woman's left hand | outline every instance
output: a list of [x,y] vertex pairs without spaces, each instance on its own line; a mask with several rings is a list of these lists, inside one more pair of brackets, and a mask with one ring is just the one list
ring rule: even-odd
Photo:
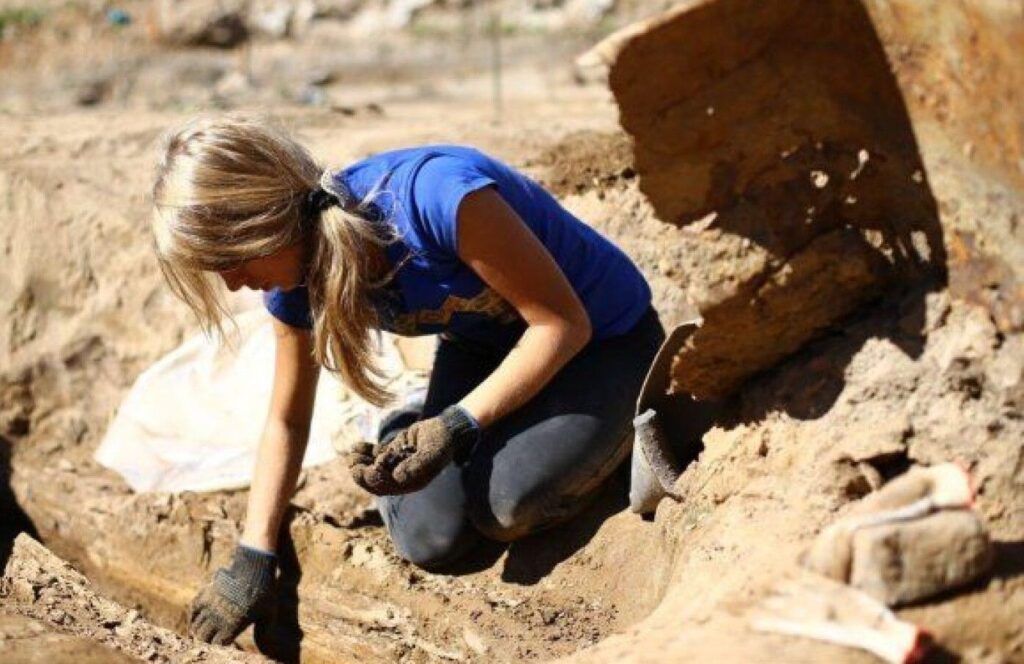
[[413,492],[423,488],[456,457],[467,451],[479,438],[479,427],[471,416],[458,404],[447,408],[438,416],[420,421],[399,432],[388,442],[375,447],[365,443],[356,446],[349,456],[349,468],[356,483],[374,495],[395,495]]

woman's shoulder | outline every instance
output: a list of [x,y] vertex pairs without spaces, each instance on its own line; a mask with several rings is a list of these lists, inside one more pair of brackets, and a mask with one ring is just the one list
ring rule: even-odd
[[387,174],[394,178],[402,175],[413,180],[423,165],[429,162],[437,162],[434,167],[445,164],[455,167],[459,166],[468,167],[487,168],[502,163],[473,146],[454,144],[430,144],[420,146],[401,148],[372,154],[349,165],[341,171],[344,177],[357,180]]
[[502,190],[512,176],[508,167],[475,147],[455,144],[431,144],[376,153],[349,166],[340,175],[357,200],[373,202],[383,217],[389,220],[411,248],[428,253],[435,253],[446,257],[454,251],[455,241],[456,214],[460,201],[470,192],[489,185],[496,185]]

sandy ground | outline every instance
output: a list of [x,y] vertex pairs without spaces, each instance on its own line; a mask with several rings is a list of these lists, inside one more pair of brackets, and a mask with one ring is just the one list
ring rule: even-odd
[[[989,525],[998,557],[992,575],[967,589],[899,612],[937,636],[939,661],[1024,662],[1024,554],[1024,420],[1024,337],[992,302],[1015,302],[1015,291],[988,277],[982,295],[933,283],[891,289],[822,331],[813,342],[753,377],[728,401],[708,409],[714,422],[689,440],[697,457],[677,483],[683,503],[663,503],[652,522],[625,512],[626,476],[619,473],[591,509],[569,527],[481,553],[454,574],[428,574],[397,560],[367,495],[357,490],[339,463],[304,472],[290,519],[284,576],[293,631],[281,628],[279,657],[311,661],[408,662],[549,660],[567,656],[582,661],[873,661],[856,651],[752,632],[745,617],[777,580],[793,573],[801,552],[819,531],[877,483],[914,464],[962,459],[980,482],[978,509]],[[167,89],[166,79],[139,77],[129,91],[84,108],[73,97],[46,96],[59,85],[49,78],[33,88],[31,67],[57,67],[85,47],[69,36],[67,48],[32,66],[31,50],[0,42],[0,62],[18,67],[0,126],[0,444],[0,478],[10,477],[4,508],[21,507],[46,545],[85,574],[94,588],[159,625],[181,632],[190,596],[228,556],[239,532],[246,493],[137,495],[90,459],[111,415],[137,373],[194,329],[183,307],[171,298],[151,257],[147,225],[147,194],[158,135],[200,108],[216,108],[203,84],[183,77],[179,90]],[[528,63],[506,71],[506,100],[498,122],[486,72],[405,95],[402,83],[325,86],[331,103],[310,107],[264,87],[239,93],[230,104],[270,106],[328,164],[337,166],[374,151],[428,141],[473,144],[523,169],[551,188],[568,207],[620,244],[649,277],[665,324],[687,319],[712,282],[737,280],[746,250],[738,236],[703,225],[660,222],[642,187],[613,99],[602,85],[576,85],[567,64],[547,68]],[[963,231],[992,255],[1016,256],[1021,230],[1010,222],[1020,192],[995,177],[967,182],[959,168],[962,149],[931,150],[944,125],[921,123],[922,158],[938,202],[953,285],[965,284],[984,262],[955,254]],[[41,651],[53,662],[73,648],[82,661],[118,661],[94,639],[85,643],[29,600],[15,616],[7,599],[0,620],[4,652],[27,661]],[[274,61],[270,44],[257,50],[257,69]],[[171,70],[196,55],[184,50],[166,60]],[[53,34],[41,31],[27,44],[53,43]],[[211,52],[204,67],[235,56]],[[295,624],[304,634],[297,654]]]

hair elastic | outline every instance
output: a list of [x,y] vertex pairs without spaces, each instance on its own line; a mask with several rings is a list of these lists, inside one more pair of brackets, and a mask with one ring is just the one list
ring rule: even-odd
[[327,209],[340,204],[340,202],[336,196],[321,187],[317,187],[309,192],[306,196],[304,202],[304,208],[305,216],[312,218]]
[[335,206],[346,207],[351,197],[345,188],[339,188],[338,183],[334,182],[333,174],[328,169],[322,173],[318,186],[308,192],[302,201],[302,218],[311,227],[318,222],[323,211]]

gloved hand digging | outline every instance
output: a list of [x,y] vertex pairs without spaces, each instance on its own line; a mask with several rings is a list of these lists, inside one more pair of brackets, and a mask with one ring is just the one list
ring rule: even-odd
[[439,416],[419,421],[400,431],[388,442],[373,446],[367,443],[359,443],[349,455],[349,468],[356,483],[374,495],[394,495],[414,492],[424,487],[450,462],[468,451],[479,438],[480,427],[468,412],[459,405],[448,406]]
[[276,558],[274,554],[240,545],[236,548],[230,567],[220,569],[215,573],[213,581],[201,590],[191,604],[189,622],[189,634],[199,640],[220,645],[231,643],[249,624],[272,613],[276,601],[275,582]]

